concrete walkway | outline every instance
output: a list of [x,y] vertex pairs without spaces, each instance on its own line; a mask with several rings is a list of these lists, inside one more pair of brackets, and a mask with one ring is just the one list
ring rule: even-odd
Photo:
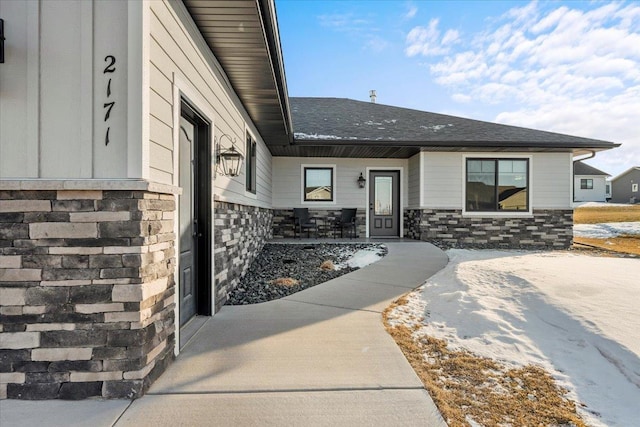
[[[422,242],[387,242],[389,254],[378,262],[352,273],[279,300],[248,306],[227,306],[207,321],[189,343],[172,366],[157,380],[145,397],[134,401],[34,402],[0,401],[0,425],[59,425],[126,426],[223,425],[227,426],[264,425],[373,425],[434,426],[445,425],[433,402],[399,349],[383,327],[380,313],[397,297],[418,286],[448,263],[446,255],[434,246]],[[42,420],[34,419],[36,412],[45,414]],[[65,421],[62,412],[75,415]]]

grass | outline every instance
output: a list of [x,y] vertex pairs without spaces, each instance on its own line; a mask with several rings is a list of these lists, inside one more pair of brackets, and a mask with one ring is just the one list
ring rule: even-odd
[[[575,209],[574,214],[574,222],[577,224],[593,224],[609,222],[629,222],[640,221],[640,205],[626,206],[621,206],[611,205],[604,207],[580,207]],[[574,237],[574,243],[591,245],[607,251],[629,254],[640,255],[640,235],[623,235],[615,237],[602,239],[578,237]]]
[[627,222],[640,221],[640,205],[626,206],[617,206],[612,204],[611,206],[601,207],[579,207],[574,210],[574,222],[577,224],[594,224],[608,222]]
[[586,426],[577,413],[575,403],[565,397],[566,391],[556,385],[552,377],[540,367],[532,366],[509,368],[492,359],[477,356],[467,351],[449,349],[445,341],[418,334],[419,322],[413,330],[403,325],[392,325],[390,321],[396,308],[407,303],[406,295],[386,309],[383,315],[386,329],[396,342],[432,397],[449,426],[471,426],[470,420],[484,426],[557,426],[566,425],[580,427]]
[[278,278],[271,281],[269,283],[274,285],[281,286],[287,286],[287,287],[291,286],[295,286],[299,284],[299,280],[289,277],[285,278]]

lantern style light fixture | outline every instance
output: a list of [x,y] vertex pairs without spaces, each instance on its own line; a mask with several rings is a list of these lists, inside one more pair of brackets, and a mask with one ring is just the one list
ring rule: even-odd
[[[221,167],[222,173],[225,176],[234,177],[239,175],[244,155],[237,150],[235,144],[235,138],[233,138],[227,134],[224,134],[219,137],[215,147],[216,155],[216,165]],[[226,148],[222,146],[222,141],[225,137],[228,139],[231,145]]]
[[358,176],[357,182],[359,186],[359,188],[365,188],[366,183],[366,179],[364,177],[362,173],[360,173],[359,178]]

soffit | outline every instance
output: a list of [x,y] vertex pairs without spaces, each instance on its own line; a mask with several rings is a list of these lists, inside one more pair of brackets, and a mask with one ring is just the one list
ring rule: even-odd
[[274,3],[268,0],[184,0],[185,5],[206,42],[224,70],[231,84],[257,128],[268,147],[289,144],[292,136],[287,91]]

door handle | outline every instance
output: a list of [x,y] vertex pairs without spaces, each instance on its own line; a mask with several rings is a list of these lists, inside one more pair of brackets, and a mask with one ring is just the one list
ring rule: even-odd
[[373,210],[373,203],[370,203],[370,205],[369,209],[372,210]]
[[197,238],[201,237],[202,235],[199,231],[198,219],[194,219],[193,222],[193,228],[192,237]]

